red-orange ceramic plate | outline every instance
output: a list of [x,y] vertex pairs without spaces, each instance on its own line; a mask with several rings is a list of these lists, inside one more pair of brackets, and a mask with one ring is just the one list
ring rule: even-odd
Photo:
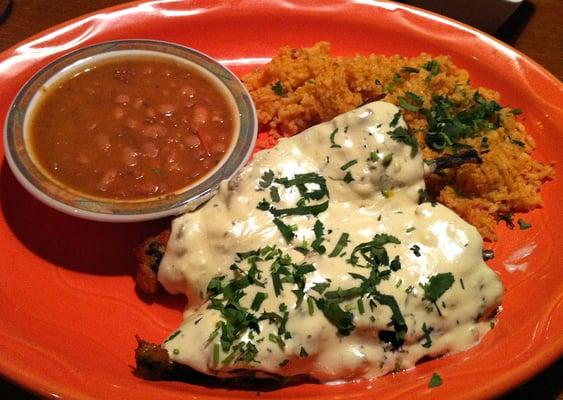
[[[534,227],[526,231],[500,229],[493,268],[499,273],[507,289],[499,324],[478,346],[464,352],[425,363],[414,369],[373,380],[330,386],[306,384],[261,393],[261,398],[344,398],[348,399],[481,398],[495,396],[528,378],[563,354],[563,284],[561,263],[563,259],[563,218],[558,205],[563,197],[562,171],[563,153],[558,149],[563,140],[563,88],[560,82],[531,60],[482,33],[447,19],[399,4],[375,1],[216,1],[154,1],[128,4],[74,20],[32,38],[0,55],[0,120],[4,116],[17,91],[34,72],[63,53],[88,44],[119,38],[145,38],[169,40],[199,49],[219,59],[240,74],[267,60],[283,45],[308,46],[320,40],[332,41],[335,54],[375,53],[413,55],[423,52],[451,55],[456,64],[470,71],[473,83],[500,91],[503,104],[524,109],[523,121],[538,144],[537,158],[556,162],[556,179],[543,187],[544,208],[525,215]],[[129,225],[116,225],[84,221],[53,211],[32,198],[16,181],[3,160],[0,175],[0,315],[0,374],[42,395],[68,399],[174,399],[255,397],[255,392],[235,391],[176,382],[147,382],[133,375],[135,334],[160,342],[181,319],[182,299],[165,296],[145,303],[135,292],[131,276],[134,266],[133,249],[142,238],[167,226],[167,221]],[[520,250],[520,269],[509,273],[505,264]],[[437,371],[445,380],[442,386],[432,389],[427,386],[432,373]]]

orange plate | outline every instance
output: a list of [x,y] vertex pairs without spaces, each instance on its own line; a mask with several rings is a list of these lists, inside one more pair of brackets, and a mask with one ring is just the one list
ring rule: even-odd
[[[1,169],[0,260],[0,373],[42,395],[74,399],[127,399],[150,398],[169,399],[254,397],[256,393],[212,388],[176,382],[147,382],[133,375],[135,334],[159,342],[181,321],[182,298],[166,296],[147,303],[136,294],[131,274],[134,269],[133,249],[142,238],[167,226],[167,221],[144,224],[116,225],[83,221],[53,211],[26,194],[3,161]],[[320,40],[332,41],[335,54],[376,53],[413,56],[423,51],[433,54],[450,54],[457,65],[470,71],[473,83],[497,90],[502,94],[502,104],[525,110],[521,119],[538,144],[537,158],[555,162],[563,160],[558,144],[563,143],[563,89],[561,83],[533,61],[481,32],[440,16],[398,4],[374,1],[219,1],[134,2],[77,19],[40,34],[0,55],[0,118],[4,118],[10,102],[27,79],[43,65],[66,52],[88,44],[117,38],[145,38],[169,40],[194,47],[224,61],[239,74],[267,61],[281,45],[308,46]],[[556,165],[557,179],[543,187],[544,208],[525,215],[534,227],[525,231],[500,229],[493,267],[500,275],[507,289],[499,324],[479,345],[465,352],[427,362],[410,371],[389,375],[376,380],[329,386],[307,384],[261,393],[262,398],[308,398],[325,399],[484,398],[499,394],[525,380],[560,356],[563,348],[563,288],[561,264],[563,257],[563,218],[558,207],[563,196],[560,163]],[[508,272],[503,264],[520,248],[530,249],[522,261],[528,264],[526,271]],[[442,387],[428,389],[430,374],[436,371],[445,379]]]

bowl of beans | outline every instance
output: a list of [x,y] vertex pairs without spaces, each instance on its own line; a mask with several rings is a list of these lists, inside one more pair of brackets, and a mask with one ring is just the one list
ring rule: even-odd
[[248,160],[254,147],[257,133],[256,111],[250,96],[244,86],[234,74],[214,59],[196,50],[173,43],[149,40],[118,40],[94,45],[76,50],[59,58],[36,73],[21,89],[12,104],[5,123],[4,143],[7,162],[18,180],[31,194],[48,205],[65,213],[92,220],[115,222],[143,221],[177,214],[196,207],[214,194],[220,182],[233,176]]

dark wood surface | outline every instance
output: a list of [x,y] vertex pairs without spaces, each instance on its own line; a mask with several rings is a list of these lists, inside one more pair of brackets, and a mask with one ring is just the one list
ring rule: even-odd
[[[559,79],[563,81],[563,0],[526,0],[501,28],[495,32],[495,36],[516,48],[543,66]],[[125,0],[66,0],[62,1],[42,0],[12,0],[0,0],[0,52],[45,29],[72,18],[110,6],[125,3]],[[514,399],[563,399],[563,361],[560,360],[536,377],[501,398],[505,400]],[[35,399],[35,396],[0,378],[0,399],[28,400]]]

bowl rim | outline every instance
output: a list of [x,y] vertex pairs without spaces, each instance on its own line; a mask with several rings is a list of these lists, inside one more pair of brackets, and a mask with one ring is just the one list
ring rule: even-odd
[[[4,123],[4,150],[6,161],[17,180],[31,195],[48,206],[66,214],[93,221],[108,222],[141,222],[179,214],[194,209],[214,195],[222,181],[230,179],[247,163],[253,153],[258,133],[257,112],[252,98],[243,83],[232,71],[212,57],[196,49],[169,41],[133,38],[104,41],[74,49],[58,57],[35,72],[21,87],[10,104]],[[166,56],[180,58],[213,76],[215,82],[222,85],[221,90],[231,98],[234,106],[234,116],[240,116],[239,126],[229,151],[221,161],[220,166],[211,170],[203,177],[180,191],[145,200],[121,201],[113,199],[94,198],[58,184],[38,167],[25,148],[24,152],[39,175],[48,183],[56,186],[61,192],[73,193],[84,198],[79,198],[71,205],[57,197],[48,193],[26,173],[27,169],[20,159],[14,140],[18,133],[13,131],[17,118],[21,119],[22,142],[25,142],[24,120],[30,108],[18,109],[19,105],[26,96],[35,99],[37,91],[29,92],[42,79],[37,89],[62,79],[79,64],[92,58],[94,63],[100,57],[113,52],[124,52],[137,50],[162,54]],[[95,210],[96,204],[113,205],[109,212]],[[128,210],[113,207],[122,204],[135,205]],[[238,96],[233,91],[231,86],[237,89]],[[209,66],[215,67],[210,71]],[[226,82],[233,82],[230,86]]]

